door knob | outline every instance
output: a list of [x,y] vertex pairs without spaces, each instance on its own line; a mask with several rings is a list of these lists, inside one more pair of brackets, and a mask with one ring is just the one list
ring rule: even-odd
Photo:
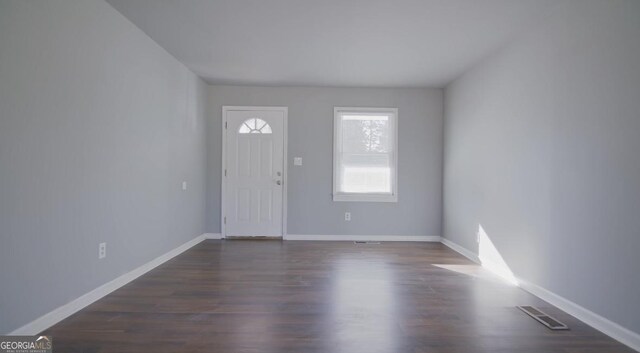
[[277,185],[281,185],[281,181],[279,180],[277,180],[276,183]]

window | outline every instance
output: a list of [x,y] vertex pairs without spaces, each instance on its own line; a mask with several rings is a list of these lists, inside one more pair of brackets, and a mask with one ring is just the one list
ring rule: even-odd
[[334,165],[333,188],[333,201],[339,201],[397,202],[397,108],[349,108],[335,107],[334,112]]
[[268,123],[261,119],[257,118],[251,118],[243,122],[238,131],[238,133],[243,134],[255,133],[260,134],[271,134],[272,130]]

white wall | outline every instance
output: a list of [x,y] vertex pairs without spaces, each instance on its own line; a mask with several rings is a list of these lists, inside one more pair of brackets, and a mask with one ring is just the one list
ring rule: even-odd
[[[44,1],[0,0],[0,333],[7,333],[180,245],[204,232],[205,156],[204,105],[206,85],[105,2],[96,0],[50,0]],[[98,242],[108,242],[107,259],[97,260]],[[181,191],[182,180],[188,181],[188,191]]]
[[[209,106],[211,113],[208,120],[208,205],[207,210],[208,232],[220,232],[221,109],[224,105],[285,106],[289,108],[289,139],[288,234],[340,235],[440,235],[441,228],[442,158],[442,110],[443,98],[441,89],[391,89],[280,87],[211,86]],[[398,181],[399,203],[337,202],[332,201],[333,139],[333,106],[394,107],[399,108],[398,127],[399,144]],[[292,159],[297,156],[303,158],[303,166],[293,167]],[[345,223],[343,214],[347,211],[351,212],[352,220]]]
[[446,89],[444,221],[444,237],[477,252],[476,233],[481,225],[515,275],[544,288],[633,331],[640,333],[640,277],[637,272],[640,267],[640,137],[640,2],[633,0],[575,0],[559,2],[550,16],[516,42],[465,74]]

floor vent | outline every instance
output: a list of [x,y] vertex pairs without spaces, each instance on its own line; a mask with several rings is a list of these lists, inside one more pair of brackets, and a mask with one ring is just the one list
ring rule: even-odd
[[380,242],[370,241],[354,241],[354,244],[363,244],[374,245],[378,245],[382,244]]
[[521,310],[536,320],[544,325],[548,328],[552,330],[569,330],[569,327],[563,323],[546,314],[538,309],[532,306],[516,306]]

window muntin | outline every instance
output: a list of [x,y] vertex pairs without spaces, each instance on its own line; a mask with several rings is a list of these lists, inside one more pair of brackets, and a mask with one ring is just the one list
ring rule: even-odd
[[380,201],[393,202],[397,201],[396,174],[396,138],[397,110],[388,108],[335,108],[334,127],[335,131],[334,148],[334,201]]
[[238,134],[248,134],[252,133],[265,134],[271,134],[272,130],[268,123],[262,119],[256,118],[250,118],[243,122],[243,124],[239,127]]

